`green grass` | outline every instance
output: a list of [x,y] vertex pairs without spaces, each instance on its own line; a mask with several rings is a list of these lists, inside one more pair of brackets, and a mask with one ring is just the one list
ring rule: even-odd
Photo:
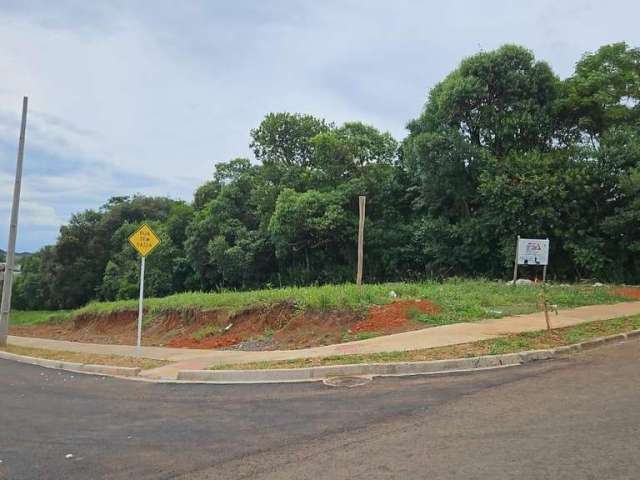
[[299,368],[318,366],[339,365],[366,363],[405,362],[439,360],[511,353],[523,351],[553,348],[577,343],[598,337],[606,336],[640,329],[640,315],[586,323],[576,326],[553,330],[549,332],[545,330],[510,335],[499,338],[443,347],[410,351],[392,352],[352,355],[342,355],[319,358],[313,358],[239,364],[218,365],[210,368],[212,370]]
[[409,319],[414,320],[421,320],[422,316],[422,314],[418,308],[414,307],[411,307],[407,309],[407,313],[406,314]]
[[214,324],[206,325],[197,331],[192,335],[195,340],[200,341],[207,337],[221,334],[224,330],[223,328],[218,326]]
[[545,330],[512,335],[492,341],[489,354],[501,354],[527,350],[550,348],[578,343],[597,337],[606,336],[633,330],[640,329],[640,315],[631,317],[624,317],[610,320],[591,322],[567,328],[554,330],[549,333]]
[[273,336],[275,332],[274,328],[268,327],[264,330],[263,335],[264,337],[268,339],[271,339]]
[[[439,325],[532,312],[539,309],[538,300],[539,288],[531,286],[514,287],[503,282],[476,280],[451,279],[444,282],[394,283],[365,285],[361,293],[355,284],[330,285],[311,287],[295,287],[238,292],[228,291],[216,293],[193,292],[177,294],[161,298],[150,298],[145,300],[147,316],[153,317],[167,311],[227,309],[232,312],[248,307],[266,305],[281,302],[291,302],[301,311],[310,310],[323,311],[353,309],[358,310],[391,302],[390,292],[395,291],[399,299],[425,299],[435,302],[443,308],[437,315],[411,315],[417,319],[433,325]],[[610,303],[625,300],[614,294],[611,288],[572,285],[568,287],[548,285],[547,296],[550,303],[557,304],[559,308],[570,308],[584,305]],[[137,299],[112,302],[94,302],[72,312],[72,316],[83,314],[106,314],[111,312],[137,309]]]
[[34,325],[47,322],[60,321],[70,318],[71,314],[67,311],[26,311],[12,310],[10,316],[10,321],[11,325]]

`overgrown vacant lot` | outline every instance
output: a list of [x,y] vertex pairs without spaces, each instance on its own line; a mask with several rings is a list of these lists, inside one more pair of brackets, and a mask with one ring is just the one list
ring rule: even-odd
[[[361,291],[353,284],[263,290],[243,292],[187,293],[146,300],[144,343],[151,345],[165,345],[182,347],[258,349],[297,348],[370,338],[374,336],[446,324],[532,312],[540,309],[541,286],[513,286],[500,282],[461,280],[454,279],[445,282],[407,283],[391,283],[365,286]],[[15,334],[111,343],[134,343],[137,300],[93,303],[72,312],[15,312],[11,330]],[[582,285],[548,285],[545,289],[548,302],[563,308],[628,300],[617,289]]]

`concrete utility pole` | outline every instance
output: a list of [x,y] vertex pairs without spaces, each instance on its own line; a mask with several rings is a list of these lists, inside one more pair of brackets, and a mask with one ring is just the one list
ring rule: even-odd
[[9,233],[9,237],[6,260],[2,293],[2,301],[0,309],[0,346],[6,346],[7,342],[11,300],[13,274],[15,267],[15,248],[17,233],[18,217],[22,175],[26,125],[28,101],[28,97],[24,96],[23,100],[21,126],[17,157],[17,162]]

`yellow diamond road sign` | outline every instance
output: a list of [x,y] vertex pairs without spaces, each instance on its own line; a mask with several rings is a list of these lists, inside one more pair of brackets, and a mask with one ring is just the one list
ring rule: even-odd
[[137,251],[141,256],[145,257],[161,243],[160,239],[155,233],[147,224],[143,224],[140,228],[131,235],[128,239],[130,243]]

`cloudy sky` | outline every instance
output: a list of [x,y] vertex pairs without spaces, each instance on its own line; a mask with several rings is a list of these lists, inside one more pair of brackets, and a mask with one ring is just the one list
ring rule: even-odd
[[100,206],[112,195],[135,193],[155,194],[190,200],[194,189],[211,176],[215,163],[248,154],[249,131],[270,111],[306,112],[339,123],[349,120],[365,121],[402,138],[406,122],[418,114],[429,89],[468,55],[509,42],[522,44],[550,63],[559,76],[568,77],[581,54],[617,40],[640,46],[639,1],[539,0],[535,2],[514,1],[392,0],[332,1],[221,0],[197,1],[0,0],[0,248],[6,248],[21,99],[26,94],[30,100],[18,250],[33,250],[55,241],[59,227],[75,212]]

